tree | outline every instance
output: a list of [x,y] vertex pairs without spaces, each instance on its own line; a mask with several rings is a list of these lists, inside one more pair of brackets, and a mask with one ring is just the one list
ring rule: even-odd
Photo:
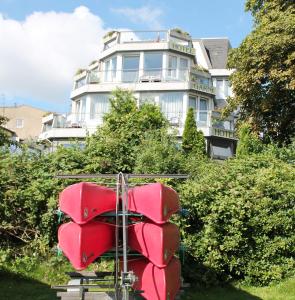
[[174,136],[167,134],[167,130],[162,130],[164,131],[153,132],[147,135],[140,145],[135,149],[137,154],[136,159],[135,169],[135,173],[158,174],[165,173],[163,174],[185,173],[184,166],[185,162],[182,151],[180,151],[178,143]]
[[250,155],[250,154],[254,153],[258,153],[262,151],[263,147],[263,145],[257,134],[251,131],[251,126],[247,123],[245,123],[240,126],[239,131],[239,137],[236,154],[237,154],[237,157]]
[[8,120],[6,117],[2,116],[0,116],[0,147],[6,145],[11,144],[12,142],[9,138],[9,136],[2,127],[4,125],[5,125]]
[[240,107],[240,118],[247,121],[251,124],[252,130],[257,133],[262,132],[264,137],[269,140],[282,144],[289,143],[294,136],[295,124],[294,118],[295,114],[295,107],[294,103],[295,97],[295,6],[293,0],[248,0],[246,3],[246,10],[251,12],[254,18],[254,29],[244,40],[238,48],[232,50],[229,55],[228,63],[228,67],[237,69],[230,78],[232,83],[234,95],[229,101],[229,105],[226,110],[228,112]]
[[120,171],[129,173],[133,170],[137,154],[134,148],[139,145],[142,139],[150,132],[156,131],[167,127],[167,122],[160,110],[157,106],[151,104],[147,104],[137,107],[135,99],[131,91],[118,89],[114,91],[110,100],[111,107],[109,113],[105,114],[103,126],[99,128],[95,134],[88,138],[86,149],[90,162],[88,169],[89,172],[107,172],[116,173]]
[[205,154],[205,140],[202,132],[198,130],[196,125],[195,116],[193,108],[189,108],[186,119],[182,138],[182,146],[183,150],[187,153],[191,153],[192,152],[194,153]]

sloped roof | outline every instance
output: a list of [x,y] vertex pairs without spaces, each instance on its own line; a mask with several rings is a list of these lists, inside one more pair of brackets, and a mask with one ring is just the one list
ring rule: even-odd
[[226,69],[227,61],[227,57],[228,53],[231,48],[231,45],[228,38],[203,38],[201,39],[204,45],[213,69]]

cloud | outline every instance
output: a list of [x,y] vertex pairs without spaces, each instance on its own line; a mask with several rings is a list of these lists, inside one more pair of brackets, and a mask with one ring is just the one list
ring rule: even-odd
[[155,30],[160,29],[163,27],[159,19],[163,15],[163,11],[161,9],[157,8],[153,8],[146,6],[142,6],[144,7],[136,8],[131,8],[127,7],[123,8],[113,8],[112,11],[116,13],[120,14],[126,17],[132,22],[136,24],[145,24],[148,28],[153,29]]
[[10,97],[16,97],[30,99],[41,100],[58,103],[67,100],[71,91],[72,85],[72,78],[77,68],[87,66],[89,62],[98,57],[101,45],[102,37],[107,30],[104,27],[103,21],[97,16],[91,13],[88,8],[84,6],[80,6],[71,13],[43,12],[36,12],[30,15],[22,22],[16,20],[5,18],[0,13],[0,94],[4,94]]

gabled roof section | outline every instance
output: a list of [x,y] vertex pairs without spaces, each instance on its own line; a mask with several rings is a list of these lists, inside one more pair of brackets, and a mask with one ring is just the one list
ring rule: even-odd
[[209,59],[211,63],[213,69],[226,69],[228,52],[232,48],[230,42],[228,38],[203,38],[201,39],[204,45]]

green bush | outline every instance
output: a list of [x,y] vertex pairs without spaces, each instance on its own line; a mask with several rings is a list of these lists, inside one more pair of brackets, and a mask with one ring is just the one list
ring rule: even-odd
[[[293,165],[282,161],[271,155],[262,154],[249,156],[243,159],[233,159],[221,164],[206,161],[206,162],[191,163],[192,177],[182,188],[182,205],[189,210],[189,217],[181,221],[183,239],[190,253],[195,259],[197,268],[201,266],[207,270],[201,274],[197,274],[201,269],[196,269],[195,275],[206,283],[223,280],[241,279],[255,285],[266,284],[272,281],[281,279],[294,273],[295,262],[294,257],[295,233],[294,229],[295,219],[294,208],[295,190],[294,183],[295,175]],[[208,269],[214,276],[206,277]]]

